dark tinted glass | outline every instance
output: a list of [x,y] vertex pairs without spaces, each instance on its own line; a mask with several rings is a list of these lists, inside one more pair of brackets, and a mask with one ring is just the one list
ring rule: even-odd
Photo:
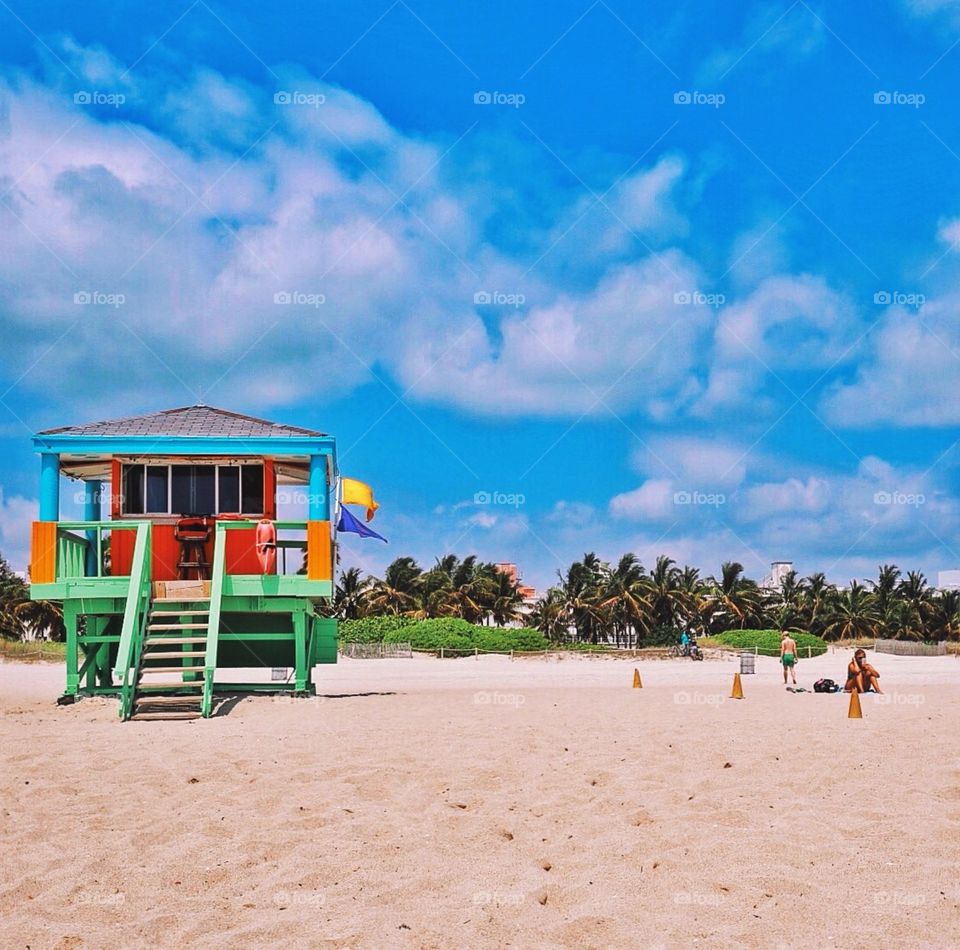
[[218,469],[219,475],[219,512],[230,513],[240,513],[240,467],[232,467],[222,466]]
[[146,473],[146,513],[166,513],[168,509],[168,466],[147,466]]
[[172,470],[171,501],[171,513],[178,514],[196,513],[192,507],[192,465],[173,465]]
[[244,465],[242,469],[242,513],[261,514],[264,509],[264,474],[262,465]]
[[198,465],[193,467],[193,498],[194,506],[190,513],[205,514],[214,514],[216,509],[215,489],[216,465]]
[[124,465],[123,470],[123,485],[122,512],[128,514],[144,514],[144,465]]

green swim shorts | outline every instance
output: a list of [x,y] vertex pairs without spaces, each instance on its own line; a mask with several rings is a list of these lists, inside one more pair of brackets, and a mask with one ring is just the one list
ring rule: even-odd
[[796,659],[793,653],[787,652],[782,655],[781,662],[786,667],[791,667],[795,665]]

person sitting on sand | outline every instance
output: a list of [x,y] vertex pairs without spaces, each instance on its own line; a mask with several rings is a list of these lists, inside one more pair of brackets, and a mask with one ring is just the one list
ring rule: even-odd
[[794,685],[795,687],[797,683],[795,672],[797,661],[797,646],[795,641],[787,632],[783,632],[781,642],[780,661],[782,665],[784,684],[787,685],[788,669]]
[[866,662],[866,657],[864,649],[857,649],[848,667],[847,679],[845,687],[845,692],[852,692],[855,688],[858,693],[864,693],[872,690],[878,694],[882,693],[878,681],[880,675],[873,666]]

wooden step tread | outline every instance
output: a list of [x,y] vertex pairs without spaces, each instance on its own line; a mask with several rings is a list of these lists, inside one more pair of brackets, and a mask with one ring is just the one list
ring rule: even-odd
[[200,658],[206,656],[205,651],[162,652],[158,651],[156,652],[143,653],[143,660],[173,659],[188,658]]
[[184,665],[173,665],[171,666],[163,666],[141,667],[140,673],[195,673],[202,676],[204,671],[204,667],[197,665],[192,666]]
[[148,631],[157,630],[176,630],[199,629],[205,629],[210,625],[206,623],[188,623],[166,624],[156,624],[150,623],[146,626]]
[[209,604],[211,597],[202,597],[188,596],[186,597],[176,597],[154,598],[152,604],[183,604],[202,603]]
[[195,689],[202,688],[204,684],[203,680],[195,681],[173,681],[167,680],[165,681],[148,682],[140,681],[137,685],[137,691],[146,690],[165,689],[169,690],[184,689]]
[[201,718],[201,713],[198,711],[190,711],[174,712],[170,711],[162,712],[158,711],[156,712],[139,712],[135,713],[131,716],[131,720],[145,721],[160,720],[191,720]]
[[206,643],[207,637],[148,637],[143,642],[143,646],[155,646],[159,643]]
[[145,705],[158,705],[162,706],[175,705],[194,705],[202,701],[202,696],[150,696],[148,697],[136,697],[134,702],[135,708]]
[[197,610],[193,609],[182,609],[181,608],[168,610],[152,610],[149,615],[151,617],[160,617],[164,618],[180,616],[192,616],[209,615],[210,611],[206,609]]

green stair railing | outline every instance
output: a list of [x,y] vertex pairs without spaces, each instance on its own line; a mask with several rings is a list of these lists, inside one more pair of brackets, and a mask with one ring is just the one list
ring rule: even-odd
[[207,640],[204,664],[204,684],[201,711],[203,717],[208,718],[212,714],[214,682],[217,665],[221,610],[226,569],[226,535],[222,525],[218,523],[215,535],[211,581],[210,604],[208,618]]
[[136,536],[118,651],[113,675],[120,683],[120,719],[127,720],[132,716],[137,671],[139,667],[151,599],[151,527],[149,523],[139,523],[136,529]]

